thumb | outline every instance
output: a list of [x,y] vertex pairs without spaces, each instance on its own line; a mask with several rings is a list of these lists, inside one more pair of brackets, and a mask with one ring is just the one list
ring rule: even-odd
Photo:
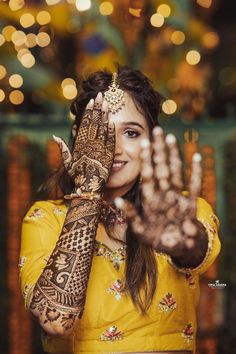
[[60,149],[61,154],[64,166],[69,174],[70,165],[71,161],[72,158],[71,153],[67,145],[63,139],[54,135],[53,134],[53,139],[58,145]]

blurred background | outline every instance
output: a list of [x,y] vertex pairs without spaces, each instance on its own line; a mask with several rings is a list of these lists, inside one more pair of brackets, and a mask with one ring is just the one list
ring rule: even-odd
[[115,63],[126,64],[143,71],[152,80],[154,85],[164,96],[160,123],[166,132],[172,132],[178,137],[188,178],[192,154],[197,150],[202,153],[204,166],[203,195],[213,206],[221,222],[222,251],[218,260],[203,277],[201,283],[202,292],[199,310],[198,354],[236,354],[236,260],[235,253],[236,239],[236,32],[235,3],[231,0],[98,0],[11,0],[0,2],[0,219],[0,267],[1,271],[0,290],[0,354],[41,354],[40,331],[25,310],[19,289],[18,272],[18,258],[20,243],[20,226],[23,215],[31,203],[35,190],[48,174],[60,165],[60,156],[56,145],[52,140],[52,134],[61,136],[68,140],[70,128],[74,118],[70,111],[70,104],[80,91],[80,82],[92,71],[105,68],[115,71]]

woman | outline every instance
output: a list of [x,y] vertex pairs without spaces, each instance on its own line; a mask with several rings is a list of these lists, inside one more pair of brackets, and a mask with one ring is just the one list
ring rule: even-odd
[[201,186],[201,171],[199,154],[194,155],[189,193],[183,193],[181,165],[175,137],[169,134],[165,139],[157,120],[162,98],[152,87],[149,80],[140,72],[126,67],[119,67],[115,75],[105,71],[93,73],[83,84],[83,90],[71,108],[76,117],[76,132],[73,136],[71,150],[59,137],[53,137],[61,149],[64,167],[43,186],[44,198],[33,205],[24,219],[22,233],[21,264],[21,285],[27,307],[38,320],[44,331],[43,341],[45,351],[49,353],[166,353],[193,353],[195,349],[196,321],[196,307],[199,295],[198,276],[210,266],[219,252],[220,246],[217,234],[217,220],[208,204],[203,199],[198,198]]

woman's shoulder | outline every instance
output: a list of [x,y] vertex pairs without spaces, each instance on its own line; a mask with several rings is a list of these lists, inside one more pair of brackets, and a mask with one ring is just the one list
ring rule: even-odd
[[33,219],[37,219],[49,214],[53,214],[56,216],[65,215],[67,210],[67,207],[63,199],[59,199],[55,200],[39,200],[34,202],[29,209],[26,214],[25,217],[26,220]]

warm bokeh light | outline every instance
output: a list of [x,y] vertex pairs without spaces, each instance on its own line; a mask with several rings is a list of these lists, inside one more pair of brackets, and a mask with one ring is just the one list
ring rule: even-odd
[[129,8],[129,12],[132,16],[140,18],[139,17],[141,16],[141,12],[142,10],[140,7],[139,9],[135,8]]
[[2,65],[0,65],[0,80],[4,78],[6,76],[7,72],[6,68]]
[[22,57],[24,54],[31,54],[29,50],[26,48],[22,48],[21,50],[20,48],[17,54],[17,57],[20,62]]
[[219,37],[217,33],[215,32],[208,32],[204,34],[202,38],[202,43],[206,48],[211,49],[215,48],[219,43]]
[[76,87],[73,85],[66,85],[63,89],[63,94],[65,98],[69,100],[74,99],[77,95],[78,92]]
[[14,26],[10,25],[9,26],[5,26],[2,30],[2,33],[5,38],[6,41],[9,42],[10,42],[13,34],[16,30],[16,28]]
[[35,63],[35,59],[33,55],[32,54],[28,52],[28,53],[23,54],[20,60],[21,64],[25,67],[27,68],[31,68]]
[[24,43],[28,46],[27,47],[31,48],[35,46],[36,46],[37,42],[36,41],[36,35],[34,33],[31,33],[27,34],[26,38],[26,42]]
[[162,4],[158,6],[157,11],[160,14],[165,17],[165,18],[170,16],[171,12],[171,9],[169,5],[165,4]]
[[41,47],[45,47],[50,44],[51,39],[50,38],[49,34],[45,32],[39,32],[36,38],[36,40],[37,44]]
[[99,10],[101,14],[102,15],[106,16],[111,15],[114,9],[114,8],[113,4],[109,1],[105,1],[101,3],[99,7]]
[[163,101],[162,108],[163,112],[169,115],[170,115],[176,112],[177,108],[177,106],[176,102],[170,99]]
[[68,85],[71,85],[76,86],[76,83],[74,79],[70,78],[65,78],[61,83],[61,87],[63,88]]
[[21,46],[21,45],[25,44],[26,40],[26,34],[22,31],[16,31],[12,34],[12,38],[11,38],[13,43],[17,46]]
[[49,12],[47,11],[41,11],[37,14],[36,18],[37,22],[41,25],[45,25],[49,23],[51,20],[51,16]]
[[19,105],[23,103],[24,99],[24,94],[19,90],[14,90],[10,93],[9,98],[10,102],[15,105]]
[[78,11],[86,11],[90,9],[91,7],[91,0],[76,0],[76,7]]
[[190,50],[186,55],[186,59],[187,63],[191,65],[195,65],[199,63],[201,58],[201,56],[199,52],[195,50]]
[[13,11],[17,11],[24,7],[25,3],[24,4],[24,0],[10,0],[9,3],[9,8]]
[[5,42],[5,38],[0,32],[0,46],[2,46]]
[[2,102],[5,98],[5,93],[1,88],[0,90],[0,102]]
[[205,8],[210,8],[210,7],[212,4],[212,0],[197,0],[197,3],[201,6]]
[[27,13],[23,14],[20,18],[20,23],[22,27],[26,28],[30,27],[35,23],[35,19],[33,15],[29,13]]
[[46,2],[49,6],[57,4],[62,0],[46,0]]
[[21,75],[17,74],[14,74],[9,77],[9,82],[10,86],[14,88],[18,88],[22,86],[23,84],[23,79]]
[[67,3],[71,4],[75,4],[76,2],[76,0],[66,0],[67,2]]
[[160,13],[156,13],[152,15],[150,21],[152,26],[157,27],[161,27],[164,23],[164,19],[163,15],[159,14]]
[[180,31],[174,31],[171,36],[171,40],[173,44],[177,45],[181,45],[185,40],[185,36],[184,32]]

